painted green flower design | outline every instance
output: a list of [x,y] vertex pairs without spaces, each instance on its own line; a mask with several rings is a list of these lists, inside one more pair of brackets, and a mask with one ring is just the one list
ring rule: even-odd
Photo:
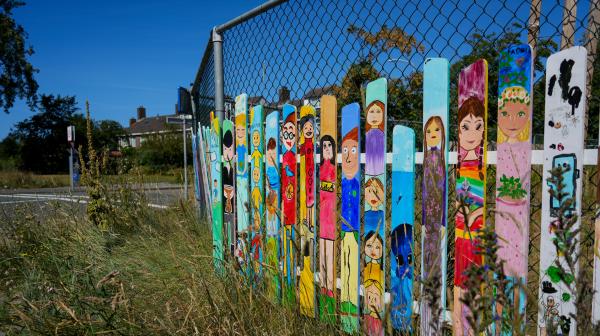
[[498,197],[509,197],[515,200],[519,200],[524,198],[527,194],[526,190],[523,189],[522,184],[519,177],[508,177],[504,174],[500,179],[501,184],[498,190]]

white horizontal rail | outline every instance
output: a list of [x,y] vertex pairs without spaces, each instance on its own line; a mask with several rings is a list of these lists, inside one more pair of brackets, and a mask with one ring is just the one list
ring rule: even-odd
[[[584,165],[588,165],[593,166],[597,165],[597,149],[584,149]],[[531,165],[543,165],[543,150],[532,150],[531,161]],[[487,151],[487,164],[492,165],[496,165],[497,161],[497,151]],[[449,159],[448,164],[457,164],[457,152],[449,152]],[[423,152],[416,152],[415,161],[416,164],[423,164]],[[392,164],[392,153],[386,153],[386,164]],[[363,165],[365,162],[365,154],[361,152],[360,161]],[[315,157],[316,162],[320,162],[320,154],[316,154]],[[341,162],[341,154],[337,153],[337,162]],[[248,154],[247,162],[251,162],[251,158]],[[297,162],[300,162],[300,156],[297,154]],[[280,155],[280,164],[282,161],[282,155]]]

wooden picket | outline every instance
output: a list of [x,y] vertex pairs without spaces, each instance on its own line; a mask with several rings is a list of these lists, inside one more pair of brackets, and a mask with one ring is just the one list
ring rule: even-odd
[[391,245],[390,268],[391,317],[393,328],[402,333],[410,333],[412,329],[412,307],[413,301],[412,297],[413,279],[413,236],[415,185],[415,132],[410,128],[405,126],[397,125],[393,129],[392,188],[391,200],[392,218],[390,229],[391,233],[390,238]]
[[283,227],[282,238],[282,254],[284,282],[282,297],[283,302],[290,306],[294,306],[296,299],[296,270],[295,255],[296,217],[297,171],[296,144],[297,138],[296,107],[286,103],[283,107],[282,120],[280,135],[282,146],[281,150],[282,154],[281,177],[282,198],[281,207]]
[[[575,287],[578,268],[576,263],[574,270],[568,266],[564,256],[557,255],[556,243],[560,246],[566,242],[557,235],[557,230],[566,230],[567,218],[573,215],[577,216],[575,223],[568,231],[579,230],[581,219],[582,181],[586,100],[587,50],[582,47],[573,47],[551,55],[548,59],[546,67],[546,84],[544,138],[544,180],[542,198],[542,222],[540,245],[540,266],[538,335],[546,334],[547,324],[551,324],[564,335],[575,335],[577,329],[576,322],[569,315],[577,313],[575,303],[577,298],[573,296],[571,288]],[[561,166],[564,172],[563,179],[565,196],[556,194],[551,195],[550,190],[556,191],[558,187],[550,181],[550,170]],[[578,242],[579,236],[578,232],[573,238]],[[579,251],[578,245],[573,252],[578,255]],[[570,205],[564,204],[570,201]]]
[[368,83],[366,93],[365,158],[365,172],[364,187],[365,191],[364,218],[362,237],[364,244],[364,249],[361,253],[363,262],[363,277],[362,281],[365,301],[363,312],[364,330],[369,335],[382,335],[384,328],[382,319],[384,314],[385,275],[384,277],[385,264],[386,234],[385,230],[386,198],[386,174],[385,163],[387,131],[387,81],[385,77]]
[[[504,294],[509,300],[508,305],[512,306],[512,311],[520,314],[522,328],[517,333],[524,333],[526,298],[524,288],[527,283],[529,232],[529,208],[531,160],[532,98],[533,80],[532,53],[530,45],[515,45],[507,48],[501,52],[499,57],[498,100],[497,160],[496,173],[496,202],[495,231],[498,236],[498,258],[505,262],[504,273],[508,282]],[[492,310],[507,320],[512,319],[515,315],[510,313],[498,303]],[[514,331],[498,322],[494,324],[493,330],[502,329],[503,335],[511,335]]]
[[471,265],[483,265],[483,257],[478,251],[477,245],[480,241],[477,236],[477,231],[483,228],[486,216],[485,212],[486,170],[487,124],[488,66],[486,60],[479,60],[460,71],[458,87],[458,163],[456,180],[457,210],[455,218],[455,259],[453,327],[456,335],[461,335],[472,329],[467,320],[468,308],[461,300],[465,295],[467,277],[466,272]]
[[439,286],[440,302],[436,305],[421,295],[420,307],[421,319],[420,327],[424,334],[428,335],[432,333],[432,324],[439,326],[441,316],[437,316],[437,312],[445,310],[446,296],[446,284],[447,208],[448,190],[447,175],[449,158],[448,154],[449,140],[449,64],[448,60],[441,58],[431,58],[426,60],[424,68],[423,135],[423,170],[422,193],[422,223],[421,260],[422,280],[431,281],[438,278],[438,283],[432,283],[432,287]]

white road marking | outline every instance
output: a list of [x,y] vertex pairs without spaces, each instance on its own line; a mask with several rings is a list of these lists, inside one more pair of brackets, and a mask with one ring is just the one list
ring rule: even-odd
[[[1,204],[18,203],[16,202],[22,203],[36,201],[47,201],[51,200],[62,201],[85,204],[89,203],[88,196],[78,195],[42,194],[10,194],[6,195],[0,195],[0,197],[14,198],[25,199],[31,199],[28,201],[12,201],[0,202]],[[169,206],[157,204],[149,203],[146,205],[152,208],[163,209],[168,209]]]

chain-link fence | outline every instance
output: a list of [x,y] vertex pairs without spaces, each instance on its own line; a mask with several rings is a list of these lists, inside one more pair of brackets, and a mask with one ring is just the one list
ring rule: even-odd
[[[445,57],[451,62],[451,98],[450,125],[456,125],[458,72],[479,57],[489,61],[489,100],[488,141],[490,150],[495,148],[496,107],[498,73],[497,58],[499,51],[510,44],[525,43],[532,45],[535,54],[534,89],[533,93],[535,148],[541,149],[544,115],[545,60],[552,53],[573,45],[585,45],[589,55],[589,91],[586,146],[598,146],[598,114],[600,102],[600,64],[595,57],[600,19],[598,1],[551,0],[513,1],[506,0],[472,1],[449,0],[443,1],[397,1],[385,0],[356,2],[344,1],[310,1],[292,0],[278,5],[218,33],[223,42],[223,98],[225,102],[243,92],[248,94],[250,105],[262,104],[269,109],[280,109],[285,102],[298,106],[311,104],[319,108],[319,98],[326,93],[336,95],[339,107],[354,101],[364,103],[365,84],[379,77],[388,78],[388,129],[399,123],[414,128],[417,135],[417,148],[421,148],[422,94],[422,74],[424,60],[429,57]],[[215,83],[215,61],[213,45],[209,41],[192,90],[197,121],[208,126],[209,111],[220,110],[215,104],[219,90]],[[529,280],[531,292],[536,296],[539,268],[540,218],[542,183],[542,166],[532,166]],[[581,238],[582,244],[581,266],[590,270],[593,266],[593,213],[595,205],[596,169],[588,166],[584,171],[584,196]],[[415,226],[416,260],[420,260],[420,193],[421,166],[417,168]],[[495,194],[495,167],[488,168],[488,205],[492,225]],[[448,289],[453,285],[453,230],[449,230],[448,261]],[[454,173],[450,169],[450,194],[449,227],[453,227]],[[537,301],[528,300],[528,325],[536,325]],[[451,142],[456,141],[456,132],[451,132]],[[420,274],[419,263],[415,264],[415,273]]]

